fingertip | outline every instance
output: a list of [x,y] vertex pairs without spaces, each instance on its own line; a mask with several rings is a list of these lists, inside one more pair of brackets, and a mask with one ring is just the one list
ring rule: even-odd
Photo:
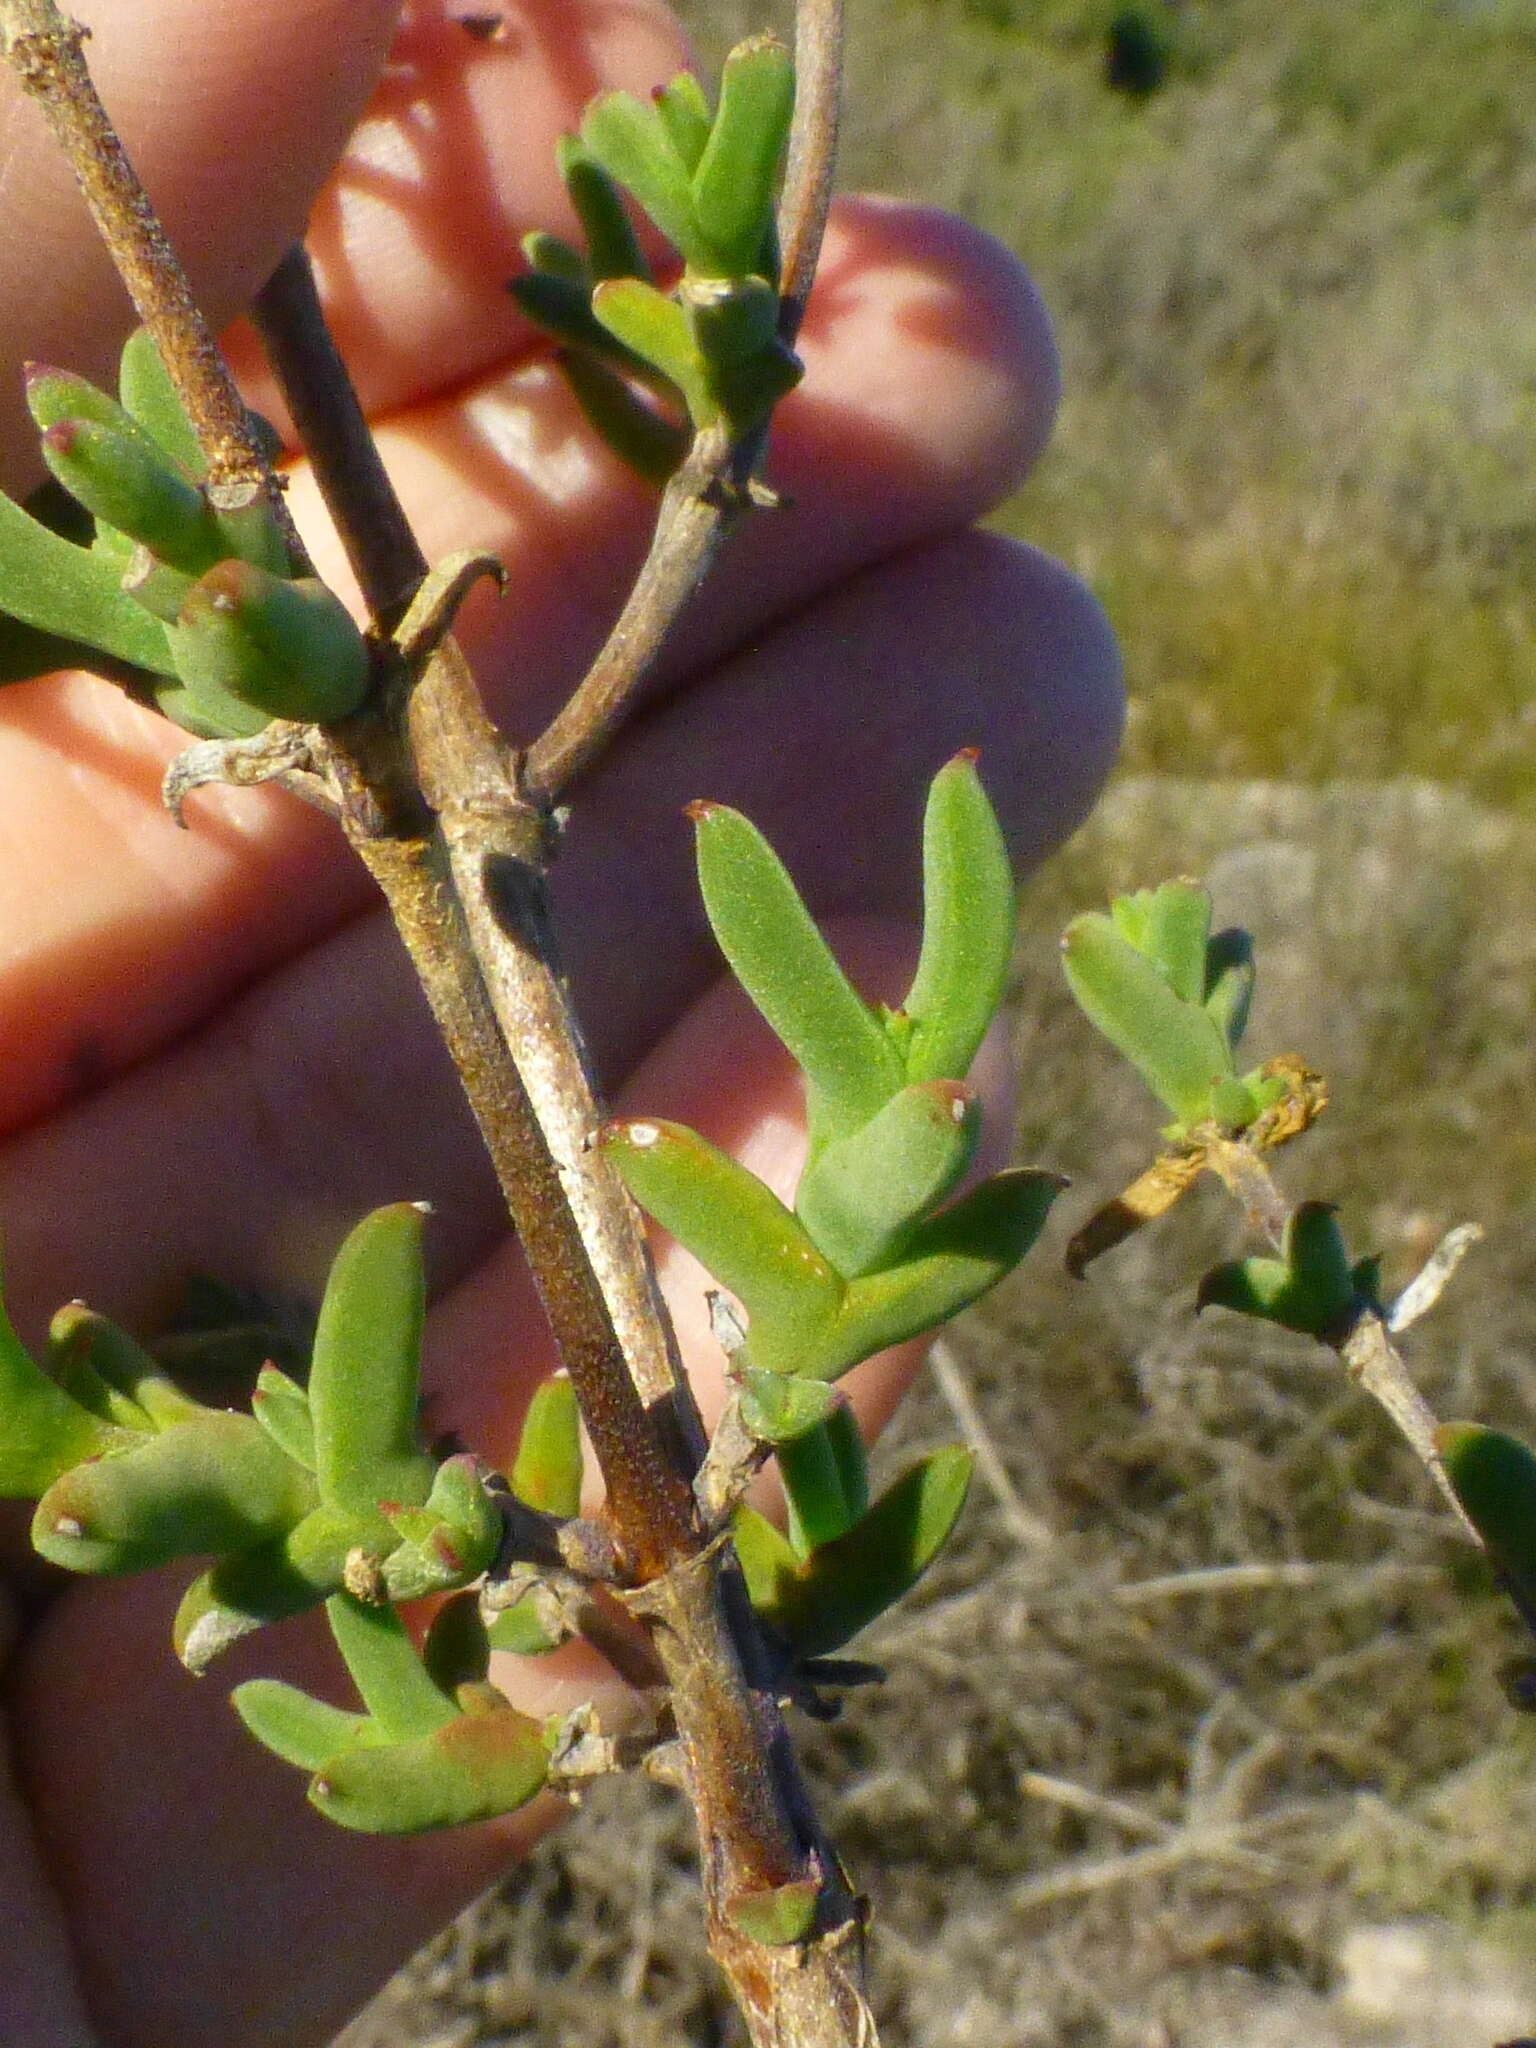
[[848,365],[838,363],[840,330],[856,315],[861,338],[857,369],[861,396],[891,434],[922,454],[936,519],[968,520],[992,508],[1027,476],[1050,436],[1060,395],[1059,359],[1049,316],[1028,271],[1003,244],[956,216],[934,207],[862,194],[836,202],[802,338],[808,369],[806,400],[816,400],[818,368],[848,376]]
[[[73,8],[93,31],[87,52],[103,101],[212,321],[224,322],[248,299],[304,225],[309,206],[367,98],[398,15],[399,0],[272,0],[264,6],[209,7],[206,0],[82,0]],[[0,76],[0,148],[5,158],[6,238],[0,253],[0,332],[10,358],[25,354],[65,364],[97,379],[107,378],[133,314],[57,148],[13,81]],[[0,455],[18,477],[36,471],[34,442],[16,389],[0,389]]]

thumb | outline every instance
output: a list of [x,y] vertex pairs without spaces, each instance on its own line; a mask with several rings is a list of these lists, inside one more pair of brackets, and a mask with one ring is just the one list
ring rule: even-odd
[[[93,32],[86,52],[104,101],[215,325],[239,310],[302,230],[310,204],[367,100],[399,13],[397,0],[195,0],[72,0],[71,10]],[[0,480],[23,491],[41,474],[21,400],[20,360],[56,361],[101,381],[134,316],[43,117],[8,73],[0,77],[0,143],[6,234],[0,246]]]

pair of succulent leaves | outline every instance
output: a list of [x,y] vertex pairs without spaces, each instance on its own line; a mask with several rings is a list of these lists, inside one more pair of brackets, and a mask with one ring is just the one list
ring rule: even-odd
[[[727,58],[713,109],[696,77],[683,72],[645,102],[620,91],[599,96],[586,110],[578,133],[562,139],[558,162],[583,240],[582,249],[545,232],[529,235],[522,246],[530,268],[509,287],[525,313],[560,345],[558,360],[584,413],[614,451],[646,478],[662,483],[680,463],[692,432],[719,426],[733,443],[751,433],[801,377],[800,362],[780,337],[779,262],[775,217],[780,168],[794,104],[794,71],[788,49],[770,36],[742,42]],[[625,209],[626,191],[682,262],[681,275],[669,286],[660,285]]]

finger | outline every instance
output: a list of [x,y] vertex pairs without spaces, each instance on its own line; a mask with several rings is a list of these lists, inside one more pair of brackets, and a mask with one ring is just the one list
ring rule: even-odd
[[[590,0],[523,0],[501,7],[502,32],[491,41],[468,35],[449,0],[419,0],[408,12],[367,115],[316,205],[307,239],[328,318],[371,416],[470,381],[513,354],[526,353],[537,339],[507,291],[507,281],[525,268],[519,241],[533,227],[578,233],[555,161],[555,138],[577,125],[584,105],[601,90],[623,88],[644,96],[683,67],[687,55],[677,25],[658,0],[629,0],[621,7]],[[279,419],[283,414],[249,333],[230,337],[235,358],[257,404]]]
[[[272,0],[260,7],[209,7],[204,0],[71,0],[71,11],[95,30],[87,54],[102,95],[212,317],[226,320],[246,301],[302,227],[311,201],[362,107],[389,40],[399,0]],[[0,360],[53,360],[100,380],[108,375],[132,312],[44,121],[7,72],[0,80],[0,146],[7,231],[0,252]],[[7,380],[0,392],[0,472],[22,490],[40,473],[34,435],[22,409],[19,380]],[[238,164],[238,181],[210,176],[210,165]]]
[[[104,686],[76,679],[17,686],[0,694],[0,809],[9,883],[0,912],[0,1129],[36,1115],[181,1034],[242,984],[370,900],[368,885],[338,836],[292,802],[261,792],[211,792],[192,801],[193,830],[179,833],[159,805],[158,782],[179,738]],[[1029,281],[999,246],[939,214],[862,202],[846,214],[831,249],[826,306],[808,326],[809,384],[786,405],[773,445],[773,472],[796,499],[793,510],[748,525],[680,636],[668,668],[675,682],[855,568],[976,515],[1034,456],[1048,427],[1056,381],[1048,331]],[[536,364],[390,422],[381,439],[431,553],[491,545],[509,565],[512,587],[499,606],[484,599],[465,618],[465,636],[498,715],[522,738],[575,680],[611,618],[641,551],[654,502],[597,453],[554,370]],[[314,487],[301,469],[291,495],[313,531]],[[334,545],[324,564],[340,578]]]
[[[215,2039],[228,2044],[324,2041],[400,1961],[554,1817],[552,1802],[503,1826],[410,1843],[357,1839],[325,1825],[303,1802],[298,1776],[258,1751],[237,1725],[223,1694],[239,1678],[278,1670],[334,1699],[345,1695],[333,1656],[313,1628],[296,1652],[292,1628],[240,1648],[201,1686],[175,1668],[164,1641],[180,1579],[163,1573],[145,1581],[82,1586],[58,1605],[26,1650],[17,1692],[22,1766],[54,1880],[74,1917],[92,2009],[114,2043]],[[789,1191],[803,1147],[802,1108],[788,1060],[736,991],[719,983],[636,1073],[622,1107],[685,1117]],[[505,1455],[530,1387],[546,1366],[538,1319],[514,1256],[497,1255],[432,1316],[427,1343],[437,1402],[480,1450]],[[558,1714],[594,1697],[611,1713],[623,1703],[588,1658],[497,1662],[523,1711]],[[863,928],[847,948],[871,986],[896,993],[910,961],[910,933]],[[867,1405],[888,1407],[921,1347],[906,1346],[859,1373]],[[712,1383],[705,1405],[718,1406],[718,1348],[694,1308],[680,1324],[687,1365]],[[153,1840],[155,1858],[136,1860],[130,1877],[102,1844]],[[697,1292],[684,1262],[673,1260],[673,1276],[691,1297]]]
[[[1022,861],[1037,859],[1080,817],[1111,759],[1121,710],[1114,650],[1100,611],[1078,583],[1032,550],[976,535],[935,546],[869,572],[727,665],[712,688],[707,719],[684,697],[659,705],[593,780],[555,873],[555,892],[579,1010],[609,1084],[621,1078],[716,967],[697,904],[682,805],[703,793],[739,804],[768,830],[822,914],[911,914],[922,794],[936,767],[961,745],[980,744],[986,778]],[[0,1150],[0,1195],[11,1297],[29,1330],[74,1292],[141,1328],[163,1316],[188,1269],[222,1272],[278,1295],[313,1292],[326,1248],[361,1210],[386,1199],[428,1198],[441,1208],[440,1248],[446,1276],[483,1251],[497,1226],[498,1200],[422,1003],[383,919],[362,920],[255,988],[209,1031]],[[863,714],[854,738],[841,708],[852,686]]]

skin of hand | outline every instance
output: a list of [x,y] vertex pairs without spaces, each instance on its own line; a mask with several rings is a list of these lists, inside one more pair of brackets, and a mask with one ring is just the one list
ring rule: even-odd
[[[1048,436],[1056,363],[1040,303],[1009,255],[957,222],[918,207],[861,199],[839,203],[803,341],[808,377],[776,421],[770,469],[795,509],[752,521],[680,630],[646,706],[581,788],[555,884],[578,1004],[614,1105],[689,1119],[787,1190],[795,1170],[799,1115],[782,1056],[718,971],[695,900],[683,804],[700,795],[739,804],[770,834],[871,991],[898,992],[911,957],[918,816],[927,779],[957,746],[973,744],[1024,869],[1083,815],[1111,761],[1122,715],[1115,652],[1097,606],[1070,575],[1025,547],[968,529],[1025,475]],[[70,1296],[151,1329],[195,1269],[287,1294],[314,1290],[345,1228],[378,1201],[429,1198],[439,1299],[428,1334],[432,1422],[505,1457],[529,1386],[553,1362],[473,1131],[382,911],[329,824],[277,792],[206,792],[178,833],[156,798],[177,734],[92,678],[62,675],[0,695],[0,1207],[10,1306],[29,1339]],[[650,89],[683,61],[677,27],[652,0],[513,0],[498,40],[469,36],[439,0],[184,0],[81,0],[99,83],[212,315],[232,319],[308,216],[328,309],[428,554],[474,544],[503,556],[509,592],[472,601],[461,634],[505,729],[526,739],[581,673],[643,552],[653,502],[596,446],[503,288],[527,228],[568,226],[551,145],[597,89]],[[543,1805],[500,1826],[407,1842],[346,1837],[306,1807],[299,1777],[247,1741],[226,1704],[233,1681],[274,1670],[340,1696],[323,1637],[300,1624],[267,1634],[199,1683],[174,1664],[168,1622],[187,1573],[55,1586],[26,1561],[24,1509],[0,1519],[0,1635],[8,1743],[0,1764],[0,2039],[16,2048],[312,2048],[553,1817]],[[27,357],[107,377],[130,316],[40,120],[0,79],[5,236],[0,252],[0,467],[17,493],[38,473],[18,391]],[[591,1696],[594,1676],[567,1657],[497,1675],[532,1712]],[[664,1265],[707,1407],[714,1389],[698,1271],[673,1254]],[[876,1425],[913,1365],[912,1349],[855,1375],[861,1410]],[[350,587],[301,462],[291,498],[325,574]],[[247,333],[229,340],[252,400],[282,420]],[[1006,1125],[1005,1062],[983,1059],[982,1077]]]

